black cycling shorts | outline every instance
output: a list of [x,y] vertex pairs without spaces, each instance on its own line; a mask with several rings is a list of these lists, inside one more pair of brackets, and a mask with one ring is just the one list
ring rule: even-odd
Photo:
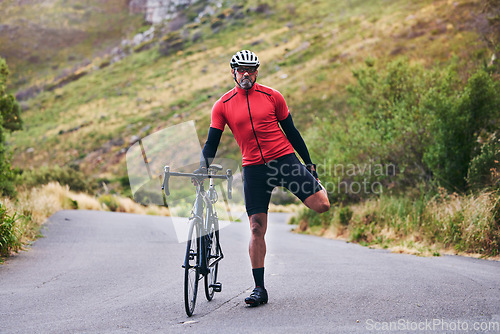
[[272,191],[276,187],[283,187],[289,190],[303,202],[309,197],[322,189],[319,183],[298,159],[295,154],[289,154],[271,161],[266,164],[243,166],[243,180],[245,199],[245,204],[248,216],[258,213],[267,213]]

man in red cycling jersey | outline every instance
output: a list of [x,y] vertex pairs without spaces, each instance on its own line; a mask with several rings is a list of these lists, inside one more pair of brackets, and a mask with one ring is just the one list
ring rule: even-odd
[[[225,125],[229,126],[241,150],[242,156],[244,193],[246,210],[250,220],[251,234],[249,250],[255,286],[252,294],[244,300],[249,306],[256,306],[268,302],[268,295],[264,285],[264,262],[266,251],[265,235],[267,227],[267,214],[272,190],[277,186],[285,187],[294,194],[308,207],[320,213],[329,211],[330,205],[325,189],[320,185],[317,174],[304,141],[294,124],[283,96],[276,90],[256,83],[260,63],[256,54],[248,50],[242,50],[233,55],[230,62],[231,72],[235,82],[235,87],[220,98],[213,106],[208,137],[202,153],[201,166],[198,172],[202,172],[214,159]],[[306,165],[301,164],[294,152],[298,153]]]

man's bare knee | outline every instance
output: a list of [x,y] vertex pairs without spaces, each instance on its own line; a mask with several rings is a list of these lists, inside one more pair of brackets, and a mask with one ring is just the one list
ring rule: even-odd
[[315,208],[312,209],[318,213],[323,213],[329,211],[330,207],[330,203],[328,201],[326,202],[318,203]]
[[261,225],[256,224],[252,224],[251,227],[251,232],[254,237],[261,237],[265,234],[263,234],[263,229]]
[[263,237],[265,233],[266,227],[265,229],[266,223],[266,216],[256,215],[250,217],[251,232],[254,237]]

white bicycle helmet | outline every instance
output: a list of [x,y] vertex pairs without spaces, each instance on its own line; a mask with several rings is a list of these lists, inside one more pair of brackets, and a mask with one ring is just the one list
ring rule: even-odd
[[257,56],[254,52],[247,50],[238,51],[238,52],[232,56],[230,63],[231,68],[235,68],[239,66],[250,66],[258,68],[260,64],[259,60]]

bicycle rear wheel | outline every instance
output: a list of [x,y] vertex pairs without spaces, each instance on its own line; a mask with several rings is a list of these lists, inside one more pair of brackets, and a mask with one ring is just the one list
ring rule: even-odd
[[190,223],[184,266],[185,270],[184,287],[184,293],[185,309],[188,316],[192,316],[195,307],[200,273],[198,267],[200,253],[200,249],[199,226],[196,220],[192,219]]
[[207,248],[207,262],[209,271],[207,275],[204,277],[205,295],[208,301],[211,301],[214,295],[215,291],[214,286],[217,282],[218,268],[218,260],[221,255],[220,245],[219,238],[219,229],[218,222],[217,218],[212,218],[211,221],[209,232],[206,237],[208,247]]

